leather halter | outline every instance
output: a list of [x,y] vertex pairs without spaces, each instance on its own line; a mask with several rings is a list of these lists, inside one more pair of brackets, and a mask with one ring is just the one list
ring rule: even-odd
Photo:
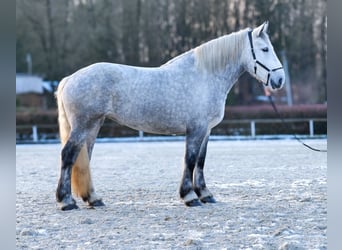
[[254,30],[250,30],[249,32],[248,30],[248,36],[251,48],[251,50],[254,62],[255,62],[254,69],[254,73],[256,76],[257,68],[257,64],[263,68],[268,72],[267,79],[265,86],[268,86],[269,83],[270,73],[281,69],[284,67],[280,66],[282,67],[273,68],[275,69],[270,69],[265,65],[256,59],[256,55],[255,55],[253,43],[252,36],[252,31]]

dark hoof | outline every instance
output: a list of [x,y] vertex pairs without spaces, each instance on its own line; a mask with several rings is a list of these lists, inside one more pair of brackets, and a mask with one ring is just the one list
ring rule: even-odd
[[92,202],[88,202],[89,204],[89,206],[94,207],[105,206],[105,204],[103,203],[101,199],[97,200],[96,200]]
[[80,208],[75,204],[69,204],[67,205],[66,205],[62,207],[61,208],[62,211],[66,211]]
[[216,203],[216,200],[211,196],[207,197],[204,197],[200,199],[202,203]]
[[196,199],[186,202],[185,203],[186,206],[191,207],[201,206],[201,202],[197,199]]

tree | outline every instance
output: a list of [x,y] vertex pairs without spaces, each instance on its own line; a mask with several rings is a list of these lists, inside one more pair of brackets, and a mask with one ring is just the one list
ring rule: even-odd
[[[100,61],[104,61],[143,66],[157,66],[178,55],[207,41],[222,35],[247,27],[255,27],[266,20],[270,21],[270,37],[277,53],[284,49],[288,57],[289,68],[294,89],[300,98],[296,102],[305,103],[326,102],[326,16],[327,0],[301,0],[297,1],[285,0],[168,0],[159,1],[139,0],[62,0],[58,1],[46,0],[17,0],[16,24],[17,28],[17,72],[27,72],[27,66],[25,60],[26,54],[31,53],[33,60],[33,73],[42,75],[48,80],[58,80],[82,67]],[[241,88],[252,92],[257,90],[241,85],[248,84],[253,80],[246,78],[247,80],[236,86],[236,93]]]

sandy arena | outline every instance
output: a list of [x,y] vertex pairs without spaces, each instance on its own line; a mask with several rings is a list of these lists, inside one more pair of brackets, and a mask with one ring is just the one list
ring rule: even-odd
[[[16,145],[16,249],[327,249],[327,154],[309,150],[294,140],[266,140],[264,141],[209,141],[205,170],[207,186],[214,195],[218,203],[189,208],[184,206],[178,195],[178,189],[181,178],[184,149],[184,142],[135,142],[99,143],[95,145],[91,166],[94,185],[98,195],[102,198],[106,206],[90,210],[78,197],[77,202],[79,209],[65,212],[58,210],[55,195],[59,174],[60,144],[38,145]],[[309,140],[308,144],[326,150],[327,140]]]

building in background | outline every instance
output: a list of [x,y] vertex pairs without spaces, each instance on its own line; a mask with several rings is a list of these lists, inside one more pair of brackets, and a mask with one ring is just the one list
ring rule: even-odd
[[43,78],[39,76],[21,73],[16,73],[16,104],[17,108],[26,108],[45,109],[49,108],[49,103],[54,91],[53,85],[49,82],[43,80]]

